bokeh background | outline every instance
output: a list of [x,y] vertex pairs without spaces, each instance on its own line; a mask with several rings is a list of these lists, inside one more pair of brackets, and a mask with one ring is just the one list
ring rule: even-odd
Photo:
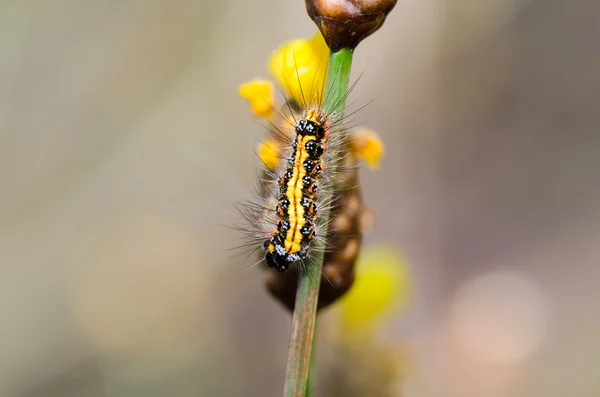
[[[316,29],[305,13],[303,0],[215,1],[192,0],[53,1],[3,0],[0,11],[0,397],[278,396],[282,391],[290,323],[289,315],[263,290],[261,272],[228,250],[240,237],[223,226],[238,221],[231,203],[252,197],[257,164],[252,150],[264,131],[237,96],[238,83],[267,74],[264,63],[272,50],[285,40],[312,36]],[[379,32],[361,44],[355,55],[354,77],[364,72],[352,96],[358,105],[375,100],[354,117],[380,133],[387,150],[379,173],[362,173],[365,200],[379,218],[364,244],[387,243],[402,250],[409,261],[415,284],[409,312],[390,321],[387,337],[410,345],[410,375],[401,383],[406,397],[532,396],[594,396],[600,394],[600,246],[600,118],[597,110],[600,99],[599,2],[592,0],[401,0]]]

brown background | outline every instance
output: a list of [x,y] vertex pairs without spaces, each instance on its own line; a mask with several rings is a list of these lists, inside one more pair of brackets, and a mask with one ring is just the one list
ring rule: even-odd
[[[237,221],[230,203],[252,197],[256,164],[252,149],[263,132],[236,94],[238,83],[267,74],[264,65],[269,53],[284,40],[312,36],[315,30],[300,1],[68,1],[8,1],[0,2],[0,396],[46,397],[73,396],[279,396],[282,388],[290,317],[263,292],[260,273],[229,252],[238,236],[220,225]],[[406,396],[590,396],[600,394],[600,348],[597,340],[600,333],[600,233],[600,119],[596,110],[600,99],[599,2],[591,0],[462,0],[399,1],[382,30],[361,45],[355,55],[354,77],[364,72],[352,96],[357,106],[375,100],[355,118],[378,131],[386,144],[386,156],[378,173],[362,172],[365,197],[380,218],[365,243],[388,242],[404,249],[416,278],[415,295],[409,314],[389,325],[389,337],[412,345],[414,373],[406,382]],[[501,275],[500,286],[484,277]]]

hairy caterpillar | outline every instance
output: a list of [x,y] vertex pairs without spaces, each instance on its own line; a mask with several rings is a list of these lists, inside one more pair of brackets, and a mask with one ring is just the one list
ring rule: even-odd
[[317,178],[323,173],[325,166],[321,160],[326,150],[326,142],[330,133],[330,123],[320,110],[308,110],[304,118],[297,121],[295,128],[296,136],[291,144],[292,152],[288,160],[288,168],[278,179],[280,194],[275,211],[279,218],[276,228],[267,243],[266,262],[267,266],[275,268],[279,271],[285,271],[293,263],[306,258],[309,251],[309,246],[315,235],[314,221],[317,214],[317,207],[316,202],[318,191]]
[[[261,157],[265,167],[261,196],[265,204],[249,203],[238,209],[248,222],[247,228],[241,228],[249,237],[249,242],[243,246],[261,245],[262,251],[262,260],[269,267],[283,273],[291,266],[303,263],[310,253],[311,244],[315,238],[322,238],[317,231],[323,227],[323,222],[319,217],[319,210],[331,205],[334,199],[334,192],[345,180],[342,175],[344,161],[347,157],[344,153],[349,151],[348,132],[343,128],[342,119],[337,117],[337,106],[332,106],[327,111],[322,104],[324,100],[315,99],[309,106],[302,97],[302,106],[292,99],[288,99],[285,106],[278,113],[280,120],[269,127],[270,136],[267,140],[273,151],[277,161],[272,167]],[[319,91],[312,98],[324,98]]]
[[[336,161],[338,167],[334,173],[328,168],[322,177],[329,179],[321,184],[324,189],[332,191],[330,198],[326,200],[322,192],[319,196],[319,209],[321,210],[326,206],[330,207],[327,236],[315,238],[325,238],[327,248],[325,254],[321,280],[320,295],[318,307],[322,308],[327,306],[344,294],[350,287],[354,279],[354,263],[358,255],[362,240],[362,234],[372,218],[370,212],[362,203],[362,197],[358,177],[357,156],[352,152],[351,147],[356,134],[352,131],[347,134],[348,138],[338,149],[332,142],[336,140],[334,136],[328,143],[331,151],[333,146],[341,154]],[[291,311],[294,307],[296,295],[297,277],[294,277],[299,268],[295,266],[283,273],[270,269],[265,276],[265,284],[270,293]],[[323,221],[318,219],[317,225]]]
[[[318,32],[313,39],[292,41],[280,47],[269,59],[268,68],[283,89],[279,90],[286,98],[284,106],[276,110],[270,81],[257,79],[240,86],[240,95],[248,100],[252,114],[270,122],[267,136],[259,146],[257,155],[264,165],[259,183],[260,198],[237,206],[247,224],[237,228],[245,233],[247,242],[237,248],[251,248],[253,252],[260,251],[260,260],[250,267],[263,263],[270,270],[267,282],[270,291],[280,296],[295,288],[284,287],[286,278],[294,281],[295,277],[280,277],[305,265],[317,240],[325,248],[323,278],[333,287],[343,291],[342,285],[350,286],[354,261],[358,255],[363,227],[362,218],[367,212],[362,203],[358,181],[357,162],[360,158],[374,169],[383,150],[381,142],[374,132],[363,129],[351,129],[346,126],[347,117],[343,117],[343,103],[356,84],[356,81],[341,98],[329,99],[324,92],[327,64],[320,62],[329,56],[329,49]],[[321,215],[328,212],[328,226]],[[331,77],[335,82],[336,70]]]

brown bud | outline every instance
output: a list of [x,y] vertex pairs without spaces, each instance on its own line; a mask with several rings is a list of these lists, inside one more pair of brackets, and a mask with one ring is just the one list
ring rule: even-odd
[[331,51],[336,52],[343,48],[354,49],[364,39],[380,28],[384,22],[386,17],[396,4],[397,0],[306,0],[306,6],[308,14],[320,30]]

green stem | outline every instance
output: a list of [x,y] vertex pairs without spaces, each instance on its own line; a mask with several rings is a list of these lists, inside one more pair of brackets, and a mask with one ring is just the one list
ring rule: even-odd
[[307,381],[307,386],[306,388],[305,397],[312,397],[313,395],[313,391],[315,379],[315,344],[316,338],[313,337],[312,349],[310,358],[308,378]]
[[[319,293],[325,246],[325,240],[316,238],[311,249],[312,254],[305,267],[299,269],[297,294],[293,316],[291,337],[289,349],[284,392],[284,397],[304,397],[307,389],[317,310]],[[343,49],[338,52],[330,54],[326,86],[324,96],[327,102],[323,105],[326,110],[334,110],[338,118],[343,117],[346,95],[348,90],[353,51],[349,49]],[[319,231],[321,235],[326,236],[329,217],[329,208],[324,208],[320,213],[324,226]]]
[[338,52],[332,53],[330,55],[325,92],[326,103],[325,104],[326,109],[331,110],[333,106],[339,118],[343,117],[343,113],[345,106],[345,102],[348,91],[353,54],[353,50],[349,49],[343,49]]

